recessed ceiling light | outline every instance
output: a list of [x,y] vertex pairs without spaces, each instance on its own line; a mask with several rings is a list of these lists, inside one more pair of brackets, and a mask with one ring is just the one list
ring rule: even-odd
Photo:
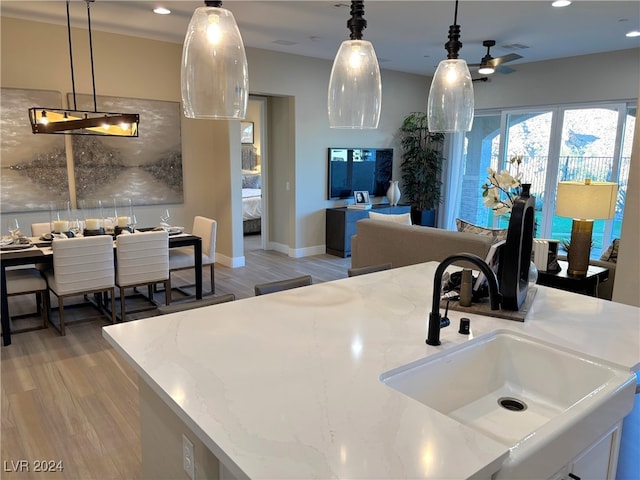
[[556,0],[552,2],[552,6],[555,7],[564,7],[569,6],[572,2],[569,0]]
[[626,34],[627,37],[639,37],[640,35],[640,31],[636,30],[632,31],[631,31]]
[[168,9],[163,7],[157,7],[153,9],[153,11],[154,13],[162,15],[167,15],[171,13],[172,12]]

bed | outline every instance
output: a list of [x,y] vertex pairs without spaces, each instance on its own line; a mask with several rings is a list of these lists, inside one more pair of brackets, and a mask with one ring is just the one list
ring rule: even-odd
[[262,202],[261,189],[261,176],[260,172],[250,171],[243,171],[242,178],[242,197],[243,231],[244,235],[259,233],[261,232]]

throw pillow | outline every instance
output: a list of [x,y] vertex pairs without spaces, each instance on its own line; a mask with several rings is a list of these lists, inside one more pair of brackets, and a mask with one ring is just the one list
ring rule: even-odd
[[410,213],[398,214],[385,214],[373,212],[369,212],[369,218],[373,219],[378,220],[388,221],[408,225],[412,225]]
[[602,255],[600,258],[601,261],[607,261],[617,263],[619,244],[620,239],[614,239],[612,243]]
[[242,188],[259,189],[261,188],[261,173],[242,173]]
[[463,220],[457,217],[456,222],[457,228],[459,232],[463,232],[476,234],[488,236],[492,236],[496,240],[506,239],[508,229],[492,229],[479,226],[473,224]]

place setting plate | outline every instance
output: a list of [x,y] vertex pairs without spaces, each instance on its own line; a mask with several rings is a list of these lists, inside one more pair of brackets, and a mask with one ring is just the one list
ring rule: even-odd
[[2,237],[0,240],[0,251],[5,251],[22,250],[34,247],[28,239],[18,239],[18,243],[15,243],[16,240],[9,237]]
[[168,232],[170,236],[175,235],[182,234],[184,231],[184,227],[179,227],[175,226],[177,227],[169,227]]

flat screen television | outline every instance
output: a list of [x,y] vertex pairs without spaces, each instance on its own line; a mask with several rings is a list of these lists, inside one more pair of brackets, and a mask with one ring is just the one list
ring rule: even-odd
[[393,160],[393,148],[341,148],[329,147],[328,152],[328,199],[337,199],[353,198],[353,191],[368,191],[371,197],[385,195],[392,178]]

